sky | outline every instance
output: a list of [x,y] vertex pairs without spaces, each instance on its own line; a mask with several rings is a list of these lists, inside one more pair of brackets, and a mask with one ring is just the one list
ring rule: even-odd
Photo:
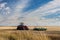
[[0,26],[15,26],[19,25],[20,22],[24,22],[26,24],[24,25],[33,26],[60,26],[60,0],[0,0]]

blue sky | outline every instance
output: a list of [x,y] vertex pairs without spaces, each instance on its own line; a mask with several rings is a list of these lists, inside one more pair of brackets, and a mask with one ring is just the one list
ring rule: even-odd
[[38,25],[42,26],[51,25],[49,26],[54,25],[59,25],[60,21],[59,22],[60,18],[59,20],[60,16],[60,4],[59,6],[60,1],[58,0],[0,0],[0,17],[1,21],[0,19],[0,25],[3,25],[1,26],[5,25],[10,26],[17,25],[21,22],[23,22],[27,25]]
[[41,6],[43,6],[43,5],[48,3],[49,2],[53,0],[30,0],[29,5],[28,3],[29,7],[28,5],[25,9],[24,7],[24,12],[26,11],[33,10],[31,11],[35,10]]

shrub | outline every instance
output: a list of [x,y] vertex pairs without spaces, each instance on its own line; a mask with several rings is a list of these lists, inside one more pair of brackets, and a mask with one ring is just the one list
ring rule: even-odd
[[48,29],[44,28],[35,28],[32,30],[42,31],[46,31]]

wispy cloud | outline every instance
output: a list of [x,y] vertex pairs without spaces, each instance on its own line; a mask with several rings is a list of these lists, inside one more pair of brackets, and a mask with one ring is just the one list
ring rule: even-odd
[[[30,0],[21,0],[17,3],[16,4],[15,3],[16,7],[14,7],[14,9],[12,13],[9,12],[10,10],[10,8],[8,7],[4,8],[6,9],[8,14],[10,13],[12,15],[10,16],[8,15],[2,22],[1,24],[5,25],[9,24],[7,25],[16,25],[20,23],[21,20],[22,22],[22,18],[21,18],[23,14],[22,12],[24,7],[26,7],[29,1]],[[21,4],[20,2],[21,1]],[[11,8],[11,10],[12,10],[12,9]]]
[[[58,16],[60,16],[60,15],[56,15],[56,14],[59,14],[58,12],[60,11],[60,0],[54,0],[50,2],[45,5],[32,12],[30,12],[30,13],[28,12],[29,14],[27,16],[25,16],[26,17],[26,21],[28,25],[29,23],[31,23],[31,26],[33,22],[33,26],[35,24],[35,25],[38,24],[38,25],[50,25],[51,26],[51,25],[56,25],[56,26],[58,25],[59,26],[59,24],[58,23],[60,23],[59,21],[59,18],[57,18]],[[49,18],[48,19],[46,17],[43,17],[43,16],[46,16],[49,17],[48,15],[52,16],[50,19]],[[54,16],[54,18],[52,18]],[[30,18],[32,18],[30,19]],[[53,15],[52,14],[53,14]],[[54,15],[55,15],[55,16]],[[57,17],[56,16],[57,16]],[[29,22],[30,21],[30,22]]]
[[4,3],[0,3],[0,23],[4,22],[6,19],[6,18],[10,12],[10,7],[6,7],[7,3],[5,1]]
[[[37,25],[38,26],[38,25],[41,25],[42,26],[50,25],[51,26],[51,25],[56,25],[57,26],[57,25],[59,26],[60,25],[60,21],[59,21],[60,19],[59,18],[60,18],[60,0],[54,0],[47,3],[48,3],[40,7],[33,11],[28,11],[28,12],[23,13],[23,10],[25,7],[30,6],[28,4],[30,0],[20,0],[21,1],[21,3],[19,2],[15,4],[16,5],[16,7],[15,6],[13,12],[12,12],[11,16],[8,17],[8,16],[7,17],[6,19],[4,19],[4,20],[2,18],[5,18],[2,15],[0,19],[4,21],[0,25],[16,25],[23,21],[26,25]],[[5,7],[6,3],[2,3],[2,4],[0,4],[0,5],[2,5],[2,6],[0,6],[0,10],[2,8],[5,7],[5,9],[7,10],[7,16],[10,12],[9,12],[11,10],[10,7]],[[2,5],[3,4],[3,5]]]

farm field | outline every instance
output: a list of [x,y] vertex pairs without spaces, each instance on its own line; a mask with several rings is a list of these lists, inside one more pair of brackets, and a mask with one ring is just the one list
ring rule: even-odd
[[[29,29],[38,28],[47,28],[47,31],[60,31],[60,26],[28,26]],[[3,29],[16,29],[18,27],[14,26],[0,26],[0,30]]]
[[24,30],[25,31],[21,31],[17,30],[19,31],[15,30],[7,30],[9,31],[5,30],[1,30],[0,33],[0,40],[50,40],[48,37],[45,33],[41,31],[41,32],[29,30],[28,31]]
[[0,40],[60,40],[60,31],[40,31],[28,30],[1,30],[0,33]]
[[[16,30],[17,27],[0,27],[0,40],[60,40],[60,27],[44,27],[47,28],[47,31],[41,31],[29,30]],[[28,28],[31,29],[35,28],[34,26],[33,28],[31,27]]]

